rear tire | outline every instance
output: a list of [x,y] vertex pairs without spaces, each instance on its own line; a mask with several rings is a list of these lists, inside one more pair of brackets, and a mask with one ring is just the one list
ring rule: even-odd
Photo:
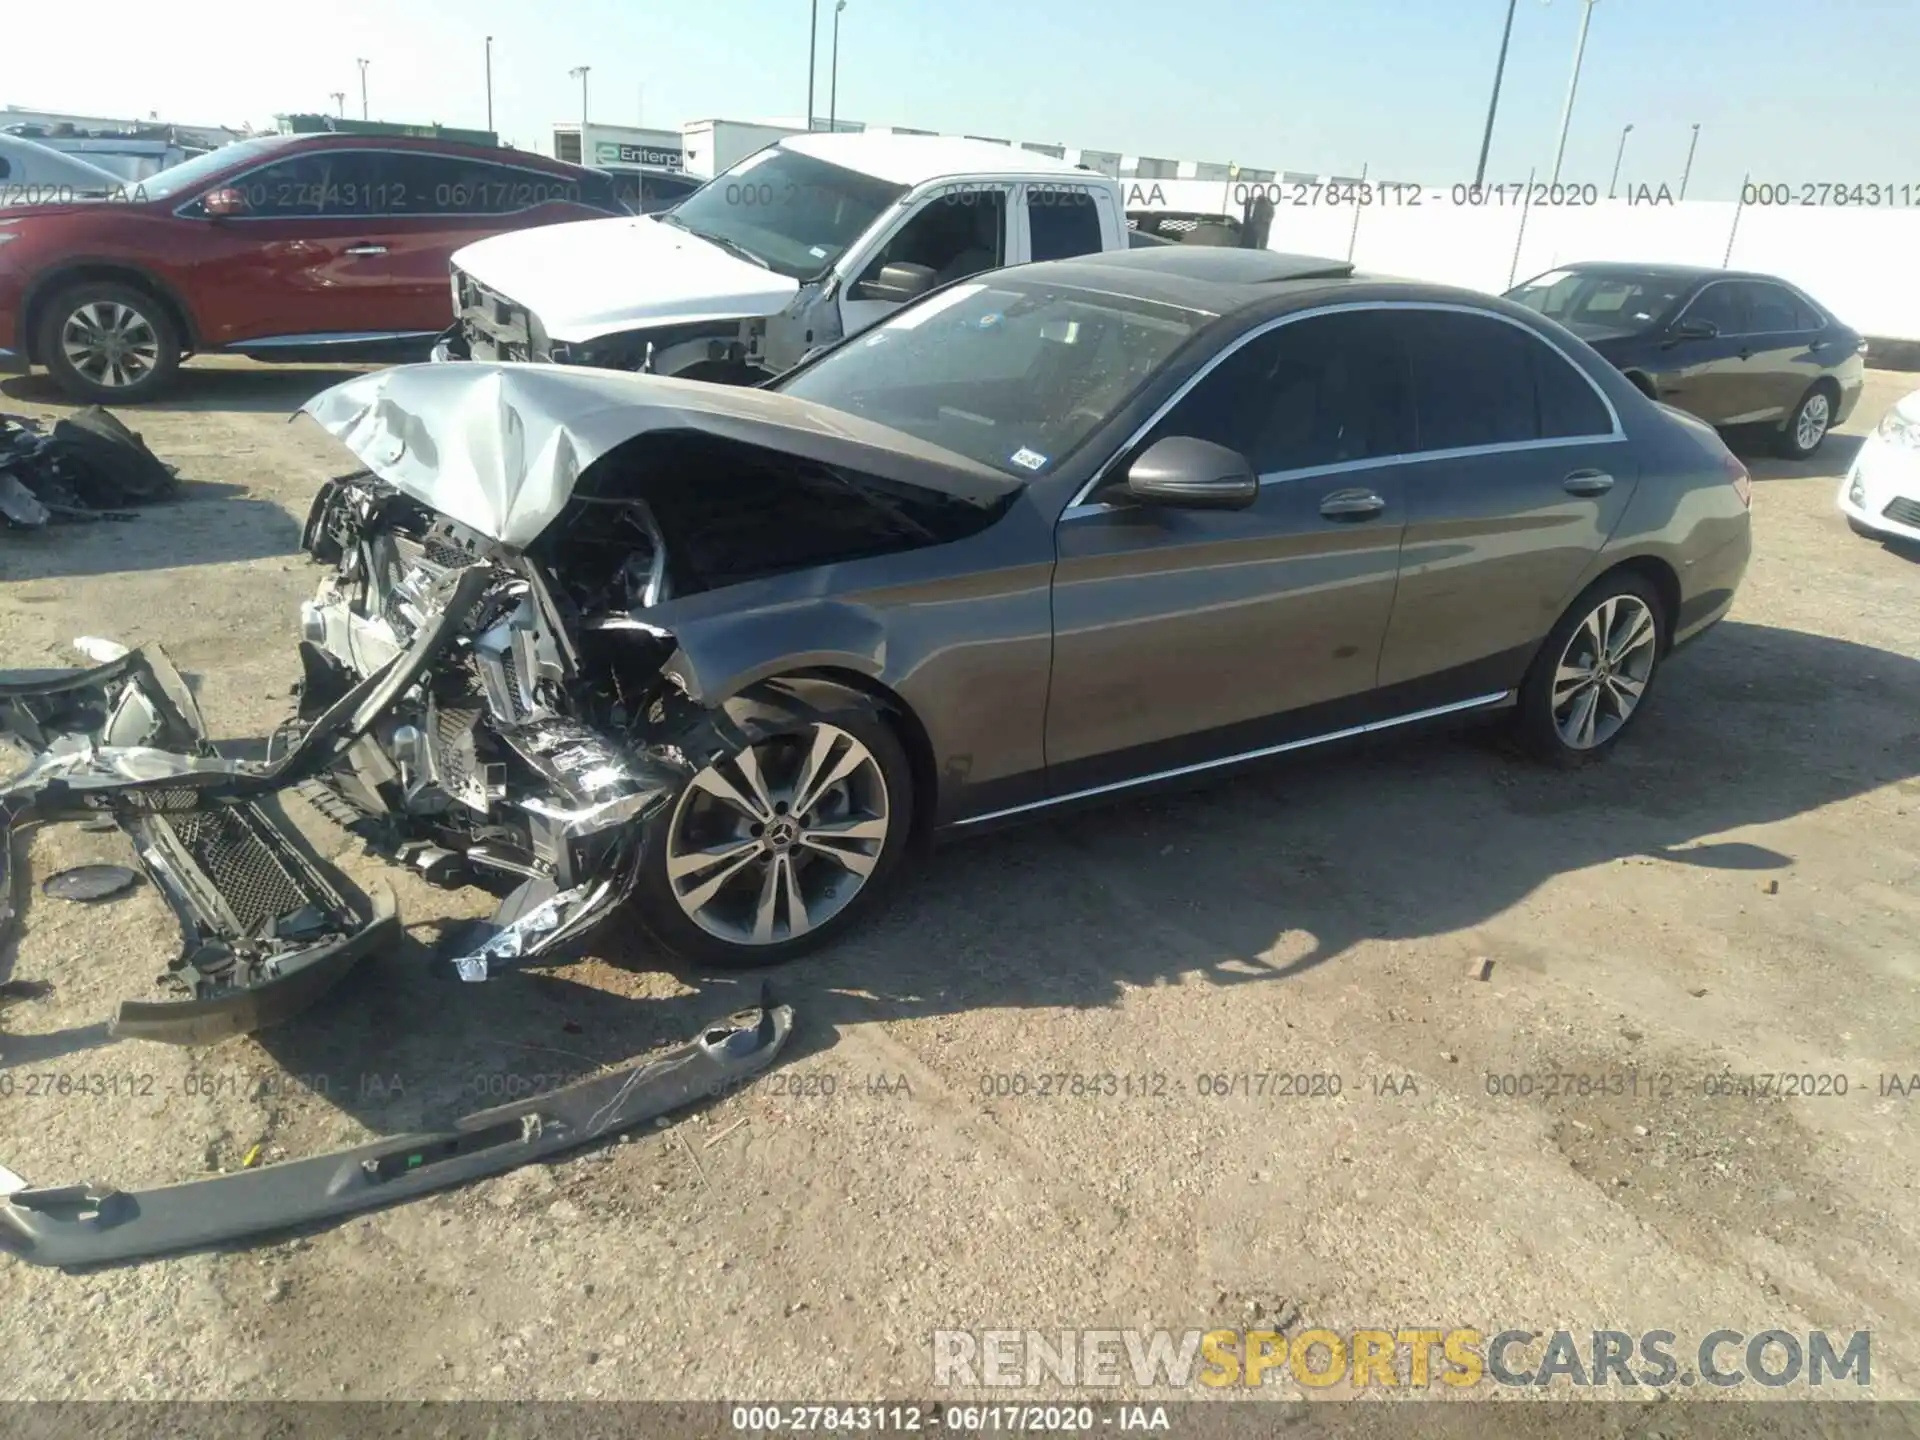
[[70,398],[84,403],[110,406],[142,403],[161,391],[179,368],[182,336],[170,312],[152,293],[120,282],[82,282],[55,293],[44,306],[36,339],[36,351],[58,388]]
[[832,940],[873,907],[892,878],[909,844],[915,801],[911,765],[880,704],[864,694],[828,682],[791,680],[758,684],[724,705],[683,748],[700,770],[673,800],[645,822],[634,903],[640,923],[661,946],[687,961],[722,968],[753,968],[784,963]]
[[1833,419],[1833,398],[1826,386],[1815,384],[1801,399],[1775,438],[1775,449],[1783,458],[1802,460],[1810,458],[1820,447],[1830,430]]
[[1576,599],[1546,637],[1522,685],[1514,718],[1516,738],[1533,757],[1558,768],[1573,768],[1597,762],[1609,754],[1643,709],[1668,647],[1670,621],[1657,590],[1644,576],[1630,570],[1603,577]]

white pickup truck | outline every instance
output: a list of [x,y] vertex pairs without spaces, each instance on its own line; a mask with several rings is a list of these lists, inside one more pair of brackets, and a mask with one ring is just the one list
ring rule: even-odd
[[887,134],[803,134],[785,138],[748,157],[663,214],[576,222],[499,235],[463,248],[451,257],[455,323],[434,347],[434,359],[551,361],[750,384],[786,370],[811,351],[864,329],[928,290],[974,273],[1008,265],[1129,247],[1120,182],[1049,156],[982,141]]

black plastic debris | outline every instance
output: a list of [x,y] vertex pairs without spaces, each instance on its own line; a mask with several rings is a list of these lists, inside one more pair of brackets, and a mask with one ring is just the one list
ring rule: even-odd
[[127,867],[105,864],[88,864],[66,869],[48,877],[42,883],[42,893],[50,897],[73,901],[93,902],[117,895],[138,883],[138,873]]
[[55,521],[83,521],[136,518],[122,507],[169,498],[177,489],[176,470],[156,458],[140,438],[107,410],[90,406],[55,422],[49,432],[41,422],[24,416],[0,414],[0,515],[11,528],[38,528]]

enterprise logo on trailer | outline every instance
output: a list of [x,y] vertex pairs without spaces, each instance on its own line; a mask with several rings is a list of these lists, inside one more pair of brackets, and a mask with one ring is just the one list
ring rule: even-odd
[[677,148],[622,142],[601,141],[595,143],[595,163],[599,165],[617,164],[622,165],[639,165],[678,171],[683,168],[683,151]]

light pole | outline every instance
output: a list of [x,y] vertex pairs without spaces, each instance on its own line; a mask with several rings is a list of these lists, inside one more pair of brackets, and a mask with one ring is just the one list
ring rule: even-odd
[[837,118],[837,60],[840,14],[846,7],[847,0],[836,0],[833,18],[833,34],[830,67],[830,105],[829,132],[835,131]]
[[1483,184],[1505,64],[1517,0],[1509,0],[1507,15],[1498,57],[1489,108],[1474,183],[1476,189]]
[[493,37],[489,34],[485,39],[485,77],[487,120],[487,131],[493,132],[493,104],[491,74],[491,46]]
[[369,119],[367,93],[367,70],[371,60],[364,58],[360,58],[355,61],[360,68],[361,91],[362,97],[363,121]]
[[331,97],[335,99],[338,118],[344,118],[344,101],[346,97],[346,92],[329,92]]
[[807,129],[810,134],[814,129],[814,90],[817,65],[817,12],[818,0],[810,0],[809,74],[807,93]]
[[1680,185],[1679,198],[1683,200],[1685,196],[1698,139],[1700,128],[1700,124],[1696,122],[1692,126],[1692,135]]
[[1634,127],[1630,122],[1622,130],[1616,156],[1616,161],[1610,181],[1608,196],[1610,200],[1615,198],[1618,179],[1628,136]]
[[580,79],[582,94],[581,128],[580,133],[580,164],[589,165],[587,145],[588,107],[588,76],[591,66],[578,66],[569,71],[570,77]]
[[1558,185],[1580,71],[1594,4],[1597,0],[1583,0],[1584,7],[1571,77],[1565,104],[1554,165],[1550,184]]

